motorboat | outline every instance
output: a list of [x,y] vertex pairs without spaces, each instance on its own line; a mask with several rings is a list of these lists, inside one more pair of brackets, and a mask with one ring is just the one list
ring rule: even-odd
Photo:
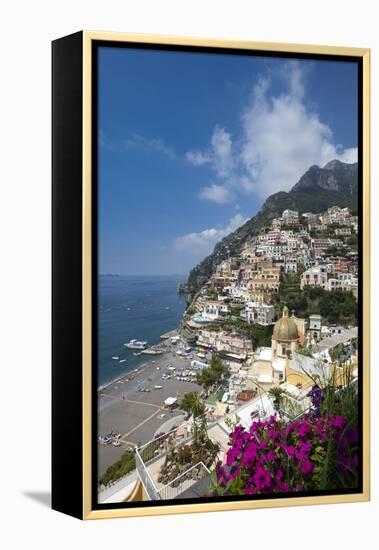
[[147,344],[147,342],[145,341],[141,341],[134,339],[133,339],[126,343],[125,342],[124,346],[130,349],[140,349],[142,350],[146,348]]

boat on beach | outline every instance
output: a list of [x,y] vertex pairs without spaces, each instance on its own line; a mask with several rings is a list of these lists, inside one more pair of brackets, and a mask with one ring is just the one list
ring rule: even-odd
[[124,346],[130,349],[138,349],[143,350],[146,348],[147,344],[147,342],[145,341],[141,341],[134,339],[133,339],[126,343],[125,342]]
[[146,349],[141,352],[141,354],[148,355],[160,355],[164,353],[163,350],[156,349],[150,348],[151,349]]

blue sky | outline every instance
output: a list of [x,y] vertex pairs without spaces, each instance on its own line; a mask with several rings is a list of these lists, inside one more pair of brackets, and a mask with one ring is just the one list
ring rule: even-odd
[[298,61],[272,58],[139,50],[119,48],[100,48],[98,109],[99,131],[99,273],[142,274],[186,274],[198,261],[211,252],[216,242],[256,213],[267,196],[281,190],[289,191],[311,164],[323,165],[334,157],[347,162],[357,161],[357,66],[352,63],[321,61]]

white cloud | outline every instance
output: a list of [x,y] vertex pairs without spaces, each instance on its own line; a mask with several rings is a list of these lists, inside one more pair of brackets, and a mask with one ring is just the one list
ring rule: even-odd
[[232,151],[232,139],[230,134],[223,128],[216,126],[211,140],[212,150],[212,158],[215,171],[222,178],[227,177],[233,173],[234,165],[234,161]]
[[347,163],[353,163],[357,162],[358,158],[358,148],[356,147],[352,148],[342,149],[337,158],[341,161]]
[[171,146],[166,144],[163,139],[159,138],[148,138],[136,133],[132,133],[124,142],[124,147],[127,149],[138,147],[145,150],[150,150],[164,155],[172,159],[176,157],[174,149]]
[[209,186],[202,189],[199,195],[200,199],[204,199],[220,204],[224,204],[229,202],[234,198],[231,192],[226,186],[213,184]]
[[[248,103],[241,116],[241,134],[233,141],[231,134],[221,127],[216,125],[212,136],[209,150],[205,153],[197,151],[198,158],[206,158],[215,174],[216,180],[211,186],[204,188],[200,194],[201,198],[221,203],[237,198],[238,193],[257,193],[262,199],[277,191],[289,191],[310,166],[316,164],[322,167],[331,160],[336,159],[349,163],[356,162],[358,153],[357,148],[344,149],[343,145],[334,145],[332,129],[319,119],[319,115],[308,108],[305,100],[306,90],[304,69],[298,62],[294,61],[281,66],[276,72],[271,71],[267,76],[260,78],[254,87]],[[272,80],[279,78],[285,86],[283,93],[273,94]]]
[[239,213],[231,218],[225,227],[206,229],[200,232],[190,233],[176,238],[174,242],[174,247],[177,252],[188,254],[195,256],[200,259],[211,253],[216,243],[242,225],[248,220],[244,217]]
[[186,157],[187,161],[196,166],[200,166],[209,163],[211,160],[211,158],[203,153],[199,151],[193,151],[191,150],[186,153],[185,157]]
[[277,96],[270,95],[270,81],[262,78],[254,88],[251,100],[242,116],[243,138],[240,160],[247,173],[256,184],[255,190],[263,197],[278,191],[288,191],[312,164],[323,166],[331,160],[338,159],[347,162],[354,162],[357,158],[357,149],[344,150],[342,146],[334,146],[332,130],[319,119],[318,115],[309,111],[304,102],[304,78],[298,62],[290,62],[288,66],[288,91]]
[[190,150],[185,155],[187,161],[196,166],[201,166],[207,164],[211,164],[213,169],[220,178],[224,178],[227,177],[233,173],[234,163],[232,148],[232,137],[224,128],[217,126],[214,129],[211,139],[210,149],[208,151],[204,152],[197,150]]

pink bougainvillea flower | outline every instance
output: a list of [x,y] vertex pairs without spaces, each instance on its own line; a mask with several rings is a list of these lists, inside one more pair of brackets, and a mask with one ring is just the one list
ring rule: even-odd
[[299,441],[299,448],[301,451],[305,453],[305,452],[309,453],[312,449],[312,444],[309,442]]
[[290,457],[294,457],[296,453],[296,450],[294,446],[293,445],[289,445],[283,444],[283,447],[284,449]]
[[333,418],[332,417],[331,422],[332,426],[338,429],[343,428],[346,422],[344,417],[342,416],[337,416]]
[[247,467],[251,467],[253,464],[257,456],[257,446],[253,443],[249,445],[248,445],[246,449],[242,458],[242,465]]
[[297,432],[299,436],[299,437],[303,437],[312,431],[312,429],[309,423],[307,422],[302,422],[299,426]]
[[229,467],[233,465],[236,461],[240,453],[240,450],[238,449],[232,448],[227,451],[226,460],[226,465]]
[[277,456],[275,452],[273,451],[269,451],[266,456],[267,460],[270,462],[274,462],[277,458]]
[[271,482],[271,475],[268,471],[261,467],[256,471],[256,472],[253,477],[254,482],[257,489],[257,490],[261,490],[269,486]]
[[300,470],[303,474],[308,475],[312,473],[314,468],[314,467],[313,463],[309,460],[300,460],[298,464],[298,466]]

